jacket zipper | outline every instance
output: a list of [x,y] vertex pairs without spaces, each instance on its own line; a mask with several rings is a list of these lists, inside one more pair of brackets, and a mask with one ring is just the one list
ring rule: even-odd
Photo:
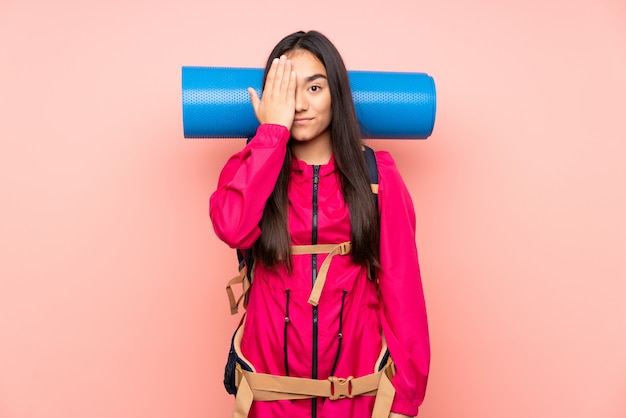
[[[318,196],[320,165],[313,165],[313,185],[312,208],[312,244],[316,246],[318,239]],[[318,307],[313,305],[312,310],[312,339],[313,343],[312,350],[312,378],[317,380],[318,376]],[[312,254],[312,286],[314,286],[317,276],[317,254]],[[313,397],[312,400],[312,418],[316,418],[317,414],[317,398]]]

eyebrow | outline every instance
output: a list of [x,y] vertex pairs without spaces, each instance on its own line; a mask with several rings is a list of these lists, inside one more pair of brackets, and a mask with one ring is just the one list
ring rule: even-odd
[[305,80],[307,83],[313,81],[317,79],[322,78],[327,80],[327,76],[323,74],[320,73],[309,76]]

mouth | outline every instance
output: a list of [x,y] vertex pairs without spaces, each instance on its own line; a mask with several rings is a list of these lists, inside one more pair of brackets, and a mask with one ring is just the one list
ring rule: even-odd
[[302,125],[307,123],[313,119],[314,118],[297,118],[293,120],[294,125]]

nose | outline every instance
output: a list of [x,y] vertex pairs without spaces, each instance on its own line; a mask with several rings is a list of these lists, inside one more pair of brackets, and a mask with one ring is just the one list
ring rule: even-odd
[[304,111],[308,109],[308,101],[306,95],[307,94],[299,89],[296,89],[296,112],[300,112]]

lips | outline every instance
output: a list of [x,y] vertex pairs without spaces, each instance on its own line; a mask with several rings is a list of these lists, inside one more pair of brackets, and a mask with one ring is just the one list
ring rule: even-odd
[[293,125],[303,125],[307,123],[313,119],[314,118],[296,118],[293,123],[295,124]]

